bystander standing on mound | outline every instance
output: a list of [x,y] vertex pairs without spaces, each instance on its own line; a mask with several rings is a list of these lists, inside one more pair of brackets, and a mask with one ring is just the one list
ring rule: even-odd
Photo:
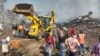
[[3,56],[7,56],[9,51],[8,42],[8,41],[5,36],[4,38],[3,36],[2,41],[2,52]]
[[80,29],[78,36],[78,40],[80,44],[79,51],[79,52],[81,56],[86,54],[85,44],[85,40],[86,38],[85,33],[81,30]]
[[46,43],[45,51],[48,53],[48,56],[51,56],[52,54],[53,47],[55,46],[55,40],[53,36],[52,36],[48,33],[45,39]]
[[72,37],[70,37],[65,40],[66,47],[67,45],[67,50],[68,54],[66,55],[71,56],[76,56],[76,51],[77,53],[78,48],[80,45],[77,39]]

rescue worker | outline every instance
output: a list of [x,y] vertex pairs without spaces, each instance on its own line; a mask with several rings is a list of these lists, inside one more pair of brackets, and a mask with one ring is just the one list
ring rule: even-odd
[[81,30],[78,35],[78,40],[80,44],[79,50],[80,56],[81,56],[86,54],[85,43],[85,35],[82,30]]
[[91,55],[94,54],[96,56],[100,56],[100,38],[99,36],[98,42],[94,44],[92,50]]
[[67,47],[68,56],[76,56],[76,54],[77,50],[80,45],[77,39],[73,38],[74,37],[70,37],[66,39],[65,42],[65,43]]
[[17,26],[17,24],[15,23],[13,23],[12,28],[13,32],[13,36],[16,36]]
[[46,35],[46,39],[45,37],[46,45],[45,50],[48,54],[48,56],[51,56],[52,54],[53,47],[55,46],[55,40],[53,36],[52,37],[49,33],[47,34]]
[[20,23],[18,26],[18,31],[20,35],[23,31],[23,27]]

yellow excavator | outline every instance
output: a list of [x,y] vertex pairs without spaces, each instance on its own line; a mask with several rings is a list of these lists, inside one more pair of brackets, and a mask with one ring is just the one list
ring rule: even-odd
[[32,24],[29,29],[27,33],[27,36],[30,37],[39,37],[36,39],[39,39],[43,36],[45,32],[50,31],[49,33],[52,35],[52,30],[55,25],[55,12],[53,11],[51,12],[51,16],[38,16],[37,13],[36,14],[33,8],[33,5],[32,4],[28,4],[24,3],[22,4],[16,4],[14,8],[13,7],[12,12],[19,14],[22,14],[26,16],[32,23]]

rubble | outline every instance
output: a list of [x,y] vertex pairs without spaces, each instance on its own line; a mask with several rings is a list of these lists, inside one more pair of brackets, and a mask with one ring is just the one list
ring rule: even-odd
[[10,44],[10,48],[13,49],[19,49],[21,46],[22,45],[21,40],[12,40],[8,43]]

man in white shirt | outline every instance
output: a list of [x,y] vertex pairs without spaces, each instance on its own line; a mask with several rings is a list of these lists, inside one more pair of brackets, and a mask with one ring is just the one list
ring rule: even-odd
[[69,52],[69,56],[76,56],[76,54],[75,54],[77,50],[80,45],[77,39],[73,38],[74,37],[70,37],[65,40],[65,44],[66,44]]

